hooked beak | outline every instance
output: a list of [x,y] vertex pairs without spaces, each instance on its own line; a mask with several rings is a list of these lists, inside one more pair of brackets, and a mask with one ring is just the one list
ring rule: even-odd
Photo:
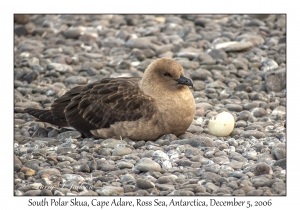
[[178,84],[187,85],[188,86],[192,86],[193,88],[193,84],[191,80],[183,76],[179,76],[181,77],[178,79],[174,79]]

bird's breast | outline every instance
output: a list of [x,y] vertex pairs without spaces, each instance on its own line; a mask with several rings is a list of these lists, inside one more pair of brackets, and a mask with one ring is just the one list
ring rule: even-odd
[[193,97],[190,91],[185,94],[179,95],[167,98],[162,102],[161,102],[159,106],[159,110],[161,117],[161,126],[163,126],[169,133],[180,134],[184,133],[186,130],[190,125],[194,117],[195,109],[195,102]]

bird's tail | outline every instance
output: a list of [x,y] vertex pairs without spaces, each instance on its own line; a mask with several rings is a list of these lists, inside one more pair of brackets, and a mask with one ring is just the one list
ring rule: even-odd
[[25,112],[37,118],[41,121],[50,123],[57,126],[63,127],[68,126],[68,124],[65,118],[61,118],[55,117],[51,111],[52,110],[42,110],[30,108],[27,108],[23,110],[25,111]]

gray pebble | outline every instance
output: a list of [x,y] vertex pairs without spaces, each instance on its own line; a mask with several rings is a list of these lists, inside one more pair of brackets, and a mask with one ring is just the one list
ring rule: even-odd
[[100,145],[105,148],[113,148],[118,145],[123,145],[121,144],[125,145],[127,144],[126,142],[122,140],[111,139],[107,139],[103,141],[102,141]]
[[227,52],[232,52],[248,50],[248,49],[253,47],[253,44],[250,42],[224,42],[226,43],[222,43],[215,45],[216,49],[222,49]]
[[258,139],[266,137],[265,136],[265,134],[261,132],[254,130],[246,130],[248,131],[244,131],[242,134],[243,137],[248,138],[251,136],[252,136]]
[[136,179],[136,183],[137,187],[142,188],[140,189],[145,189],[154,188],[155,186],[155,184],[148,180],[140,179]]
[[117,156],[121,156],[126,155],[131,153],[132,151],[131,149],[126,147],[120,147],[122,146],[118,147],[112,150],[112,155]]
[[134,170],[143,171],[161,171],[161,166],[159,164],[148,158],[143,158],[135,165]]

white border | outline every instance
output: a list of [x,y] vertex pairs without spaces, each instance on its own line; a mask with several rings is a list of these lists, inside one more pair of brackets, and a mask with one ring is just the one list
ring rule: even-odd
[[[159,13],[163,14],[184,13],[236,13],[240,14],[249,13],[287,13],[287,78],[288,82],[287,87],[287,104],[288,130],[287,137],[288,141],[287,146],[288,161],[287,168],[287,197],[270,197],[273,202],[272,208],[294,207],[298,206],[299,195],[296,190],[299,185],[298,176],[299,178],[298,154],[299,134],[295,131],[299,130],[298,115],[299,107],[298,96],[300,95],[298,86],[299,82],[299,58],[299,19],[298,4],[293,4],[294,1],[277,3],[275,0],[265,0],[239,1],[241,0],[227,1],[222,0],[216,1],[193,1],[189,0],[179,1],[161,1],[156,0],[146,1],[129,1],[131,0],[119,1],[112,0],[104,1],[59,1],[55,0],[47,1],[36,1],[30,0],[24,1],[19,0],[15,1],[2,1],[1,6],[1,16],[0,20],[1,30],[0,46],[1,56],[1,63],[0,68],[1,76],[0,80],[1,94],[1,132],[2,136],[1,141],[1,180],[0,184],[1,202],[1,206],[8,208],[22,207],[22,209],[28,209],[33,207],[27,207],[30,197],[14,197],[13,194],[13,14],[16,13],[79,13],[83,14],[88,13]],[[267,197],[238,197],[236,199],[253,201],[260,200],[264,201],[270,199]],[[205,200],[213,198],[221,200],[225,200],[228,198],[220,197],[197,197]],[[123,197],[124,199],[135,201],[136,197]],[[156,197],[160,199],[170,200],[172,197]],[[143,199],[156,199],[153,197],[140,197]],[[111,197],[102,197],[100,199],[111,200]],[[183,207],[174,207],[171,209],[178,209]],[[88,200],[94,199],[89,196]],[[228,197],[229,200],[234,197]],[[216,209],[211,207],[208,209]]]

